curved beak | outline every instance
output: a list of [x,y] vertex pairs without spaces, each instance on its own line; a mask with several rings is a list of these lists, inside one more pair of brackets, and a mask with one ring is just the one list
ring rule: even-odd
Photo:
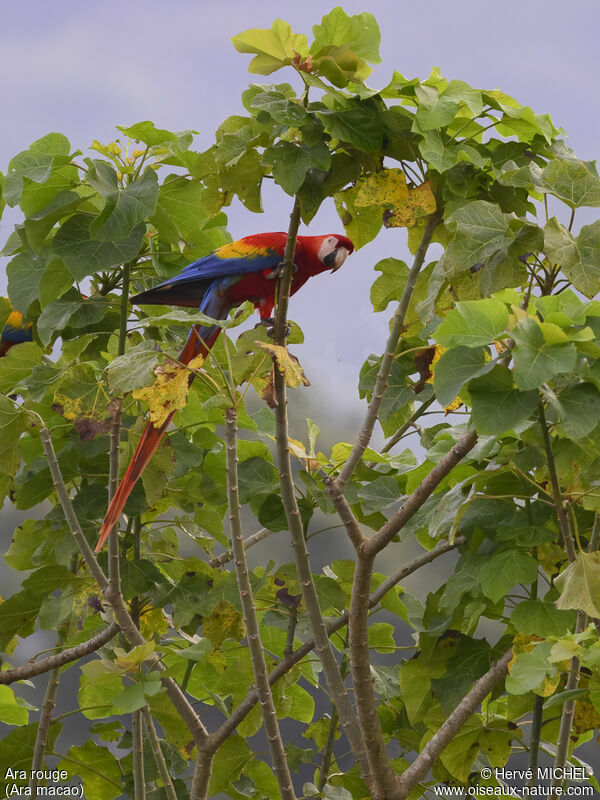
[[349,254],[349,250],[345,247],[341,246],[336,248],[323,259],[324,264],[333,271],[335,271],[340,268]]

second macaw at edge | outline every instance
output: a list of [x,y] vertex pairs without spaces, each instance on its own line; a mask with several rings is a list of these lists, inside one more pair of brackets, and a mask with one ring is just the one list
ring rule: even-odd
[[[162,304],[195,308],[215,319],[225,319],[232,308],[250,300],[259,311],[262,322],[270,319],[274,307],[276,279],[279,275],[287,238],[287,233],[276,232],[251,235],[219,248],[212,253],[190,264],[177,276],[131,298],[131,302],[139,304]],[[354,248],[352,242],[346,236],[330,234],[318,236],[298,236],[294,260],[294,272],[291,289],[292,295],[311,277],[327,270],[337,271]],[[118,519],[132,490],[158,446],[175,412],[172,412],[158,428],[149,422],[120,484],[111,501],[102,525],[96,551],[100,550]],[[196,356],[209,351],[219,335],[220,327],[194,325],[178,360],[186,365]]]

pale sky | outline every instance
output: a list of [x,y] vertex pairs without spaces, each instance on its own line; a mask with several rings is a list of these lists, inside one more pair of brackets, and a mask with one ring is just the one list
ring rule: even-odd
[[[290,23],[295,31],[311,35],[311,27],[333,6],[316,0],[243,2],[231,0],[209,3],[202,0],[141,0],[92,2],[28,0],[3,4],[0,81],[2,103],[0,169],[5,172],[10,157],[50,130],[66,133],[74,149],[85,149],[95,138],[107,142],[116,136],[115,124],[127,125],[147,118],[174,131],[189,128],[202,131],[195,147],[203,150],[212,143],[215,129],[226,116],[241,112],[240,93],[251,81],[276,82],[290,79],[285,70],[270,77],[248,75],[249,56],[236,53],[229,38],[250,27],[269,27],[277,15]],[[539,113],[551,113],[555,123],[568,131],[570,145],[582,158],[594,159],[599,149],[600,115],[597,86],[600,7],[596,0],[574,0],[569,5],[555,0],[510,0],[500,3],[466,0],[403,3],[398,0],[348,0],[342,5],[349,14],[368,10],[377,17],[382,31],[382,61],[367,83],[373,86],[385,86],[395,68],[408,77],[425,77],[435,65],[449,78],[464,80],[478,88],[500,88]],[[390,255],[408,259],[405,230],[391,230],[351,257],[337,275],[325,275],[311,282],[293,300],[291,316],[303,326],[307,341],[300,356],[315,387],[336,391],[338,404],[355,406],[358,367],[370,352],[381,352],[386,334],[386,314],[372,315],[368,297],[375,261]],[[231,234],[236,238],[255,232],[286,229],[291,198],[269,190],[263,215],[255,215],[238,205],[229,210]],[[332,205],[327,203],[310,225],[309,233],[343,232]],[[309,390],[305,398],[311,415],[321,406],[320,392]],[[15,215],[7,213],[2,228],[3,240]],[[4,291],[5,277],[0,275],[0,291]]]

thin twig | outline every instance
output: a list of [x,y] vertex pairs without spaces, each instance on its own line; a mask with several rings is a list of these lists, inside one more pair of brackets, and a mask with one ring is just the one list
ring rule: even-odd
[[265,656],[244,548],[238,485],[237,450],[237,414],[235,408],[227,408],[225,412],[225,434],[227,485],[232,546],[234,557],[236,577],[246,630],[246,634],[264,726],[268,741],[275,774],[283,800],[296,800],[285,749],[281,736],[275,706],[270,687]]
[[29,662],[19,667],[0,672],[0,684],[9,684],[16,681],[28,679],[77,660],[88,654],[97,650],[113,638],[121,630],[114,620],[105,630],[88,640],[68,649],[39,661]]
[[[562,710],[557,743],[557,751],[555,756],[554,767],[555,776],[552,782],[553,789],[563,786],[564,781],[562,775],[567,762],[572,727],[576,703],[576,699],[572,699],[565,702]],[[564,691],[569,691],[578,688],[580,676],[580,661],[575,655],[570,662],[569,671]],[[587,553],[592,553],[596,551],[600,543],[600,515],[596,513]],[[587,626],[588,620],[586,613],[579,609],[577,616],[575,634],[583,632]],[[553,792],[552,798],[559,796],[558,792]]]
[[[260,529],[260,530],[244,539],[244,549],[247,550],[272,534],[273,532],[265,528]],[[233,553],[231,549],[228,549],[221,555],[212,559],[208,562],[209,566],[216,568],[224,565],[233,559]]]
[[134,790],[134,800],[145,800],[146,796],[145,776],[144,771],[143,736],[142,723],[142,710],[138,709],[132,713],[132,759]]
[[424,262],[425,256],[435,230],[440,221],[439,213],[435,212],[429,219],[417,251],[395,314],[382,361],[377,376],[373,392],[363,424],[351,453],[339,474],[336,480],[337,487],[343,492],[370,442],[377,419],[382,400],[388,385],[388,381],[396,351],[397,344],[404,329],[404,323],[419,272]]
[[59,667],[53,667],[48,676],[48,681],[42,706],[34,748],[30,777],[29,787],[31,796],[37,797],[38,780],[36,776],[36,772],[42,769],[48,734],[51,722],[51,716],[55,706],[55,699],[59,681]]
[[391,438],[381,449],[381,453],[387,452],[400,441],[404,435],[435,401],[436,399],[435,395],[432,395],[429,399],[423,402],[415,411],[411,416],[398,430]]
[[398,783],[402,791],[402,797],[406,798],[414,786],[422,779],[445,748],[454,738],[462,726],[475,711],[489,692],[507,675],[508,665],[512,657],[512,650],[508,650],[480,679],[475,682],[471,690],[467,693],[438,730],[428,742],[415,760],[398,779]]
[[544,443],[552,493],[558,523],[568,559],[572,564],[576,559],[576,553],[569,521],[568,511],[562,499],[549,431],[546,420],[542,398],[540,397],[538,401],[538,410]]
[[150,708],[146,705],[143,710],[146,731],[151,747],[157,768],[162,781],[165,792],[167,796],[167,800],[178,800],[169,770],[160,745],[160,741],[155,727]]

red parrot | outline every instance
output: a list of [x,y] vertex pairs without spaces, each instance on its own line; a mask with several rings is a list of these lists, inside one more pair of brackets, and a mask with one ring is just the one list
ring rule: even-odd
[[0,357],[5,356],[9,349],[15,345],[24,342],[33,341],[33,332],[32,323],[25,325],[23,323],[23,317],[20,312],[13,310],[10,314],[0,334]]
[[[276,232],[251,235],[221,247],[184,268],[179,275],[131,298],[131,302],[138,304],[161,304],[195,308],[215,319],[225,319],[231,309],[246,301],[251,301],[260,312],[261,321],[269,321],[273,310],[276,279],[279,275],[287,237],[287,233]],[[294,260],[294,272],[291,290],[292,295],[311,277],[327,270],[337,271],[354,248],[352,242],[343,235],[324,235],[320,236],[298,236]],[[109,506],[101,528],[96,553],[101,549],[110,531],[116,523],[134,486],[157,448],[173,416],[173,411],[158,428],[149,422],[122,480]],[[219,326],[205,327],[194,324],[178,360],[185,365],[202,352],[208,353],[219,335]]]

